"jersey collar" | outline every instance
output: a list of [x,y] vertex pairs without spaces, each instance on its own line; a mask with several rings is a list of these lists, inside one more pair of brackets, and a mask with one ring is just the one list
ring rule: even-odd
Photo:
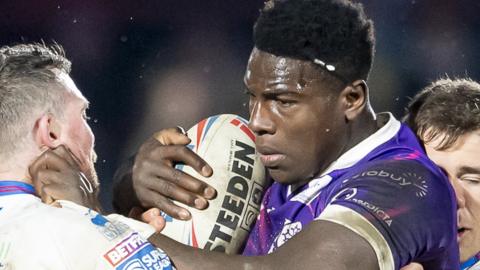
[[19,194],[31,194],[31,195],[35,194],[35,191],[33,186],[29,184],[23,182],[7,180],[0,180],[0,196],[5,196]]
[[[332,179],[328,174],[335,170],[345,169],[351,167],[368,155],[372,150],[396,136],[401,127],[401,123],[389,112],[377,114],[377,121],[380,121],[386,117],[388,118],[388,121],[379,129],[374,133],[340,156],[337,160],[330,164],[324,172],[319,175],[321,176],[311,180],[308,184],[309,187],[314,187],[317,191],[329,184]],[[287,191],[287,196],[288,196],[299,187],[295,187],[289,184]]]
[[377,119],[384,117],[388,117],[388,122],[374,133],[349,150],[343,154],[326,169],[321,175],[325,175],[335,170],[343,169],[348,168],[354,165],[370,153],[374,149],[391,139],[398,133],[401,127],[401,123],[389,112],[379,114]]

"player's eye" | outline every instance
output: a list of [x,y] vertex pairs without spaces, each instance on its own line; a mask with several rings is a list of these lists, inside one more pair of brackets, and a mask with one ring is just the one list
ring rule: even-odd
[[467,183],[475,185],[480,184],[480,176],[462,176],[461,179],[463,181],[467,182]]
[[248,99],[248,100],[243,103],[243,106],[250,111],[250,110],[253,106],[255,102],[256,97],[249,89],[245,88],[244,90],[244,94],[247,95]]
[[249,97],[255,96],[249,89],[245,88],[244,87],[243,94]]
[[280,105],[280,106],[285,107],[289,107],[295,104],[295,100],[285,98],[281,97],[277,97],[276,100]]

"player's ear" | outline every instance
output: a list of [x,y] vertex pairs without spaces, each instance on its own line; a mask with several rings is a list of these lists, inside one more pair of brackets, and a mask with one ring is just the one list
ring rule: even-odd
[[344,108],[344,112],[346,120],[350,121],[356,118],[361,112],[365,110],[365,108],[368,104],[368,86],[364,80],[356,80],[342,90],[341,97]]
[[61,126],[56,117],[51,114],[46,114],[37,119],[33,133],[36,143],[39,148],[46,146],[49,148],[55,148],[60,145]]

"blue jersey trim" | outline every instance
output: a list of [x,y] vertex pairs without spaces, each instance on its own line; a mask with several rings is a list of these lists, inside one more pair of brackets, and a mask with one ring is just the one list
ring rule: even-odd
[[19,194],[29,194],[33,195],[35,192],[34,187],[31,185],[23,182],[15,181],[0,181],[0,196],[5,196]]
[[462,270],[466,270],[470,268],[470,267],[474,265],[480,260],[478,256],[478,255],[471,258],[463,263],[461,265],[460,269]]

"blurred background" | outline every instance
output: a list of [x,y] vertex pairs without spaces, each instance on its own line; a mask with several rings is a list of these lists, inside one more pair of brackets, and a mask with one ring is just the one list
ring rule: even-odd
[[[202,118],[219,113],[236,113],[248,118],[242,78],[252,45],[252,26],[264,1],[252,0],[209,0],[197,1],[189,0],[46,1],[30,0],[0,0],[0,45],[10,45],[26,42],[55,41],[64,46],[68,57],[73,63],[72,77],[91,103],[89,114],[92,128],[96,136],[96,148],[99,158],[96,166],[102,183],[101,201],[107,210],[111,210],[111,179],[117,166],[136,151],[143,141],[158,129],[179,125],[188,128]],[[477,62],[480,57],[480,0],[363,0],[366,12],[375,22],[377,45],[374,66],[369,82],[374,107],[377,112],[388,110],[400,118],[410,97],[430,81],[443,76],[467,76],[480,81],[480,66]]]

